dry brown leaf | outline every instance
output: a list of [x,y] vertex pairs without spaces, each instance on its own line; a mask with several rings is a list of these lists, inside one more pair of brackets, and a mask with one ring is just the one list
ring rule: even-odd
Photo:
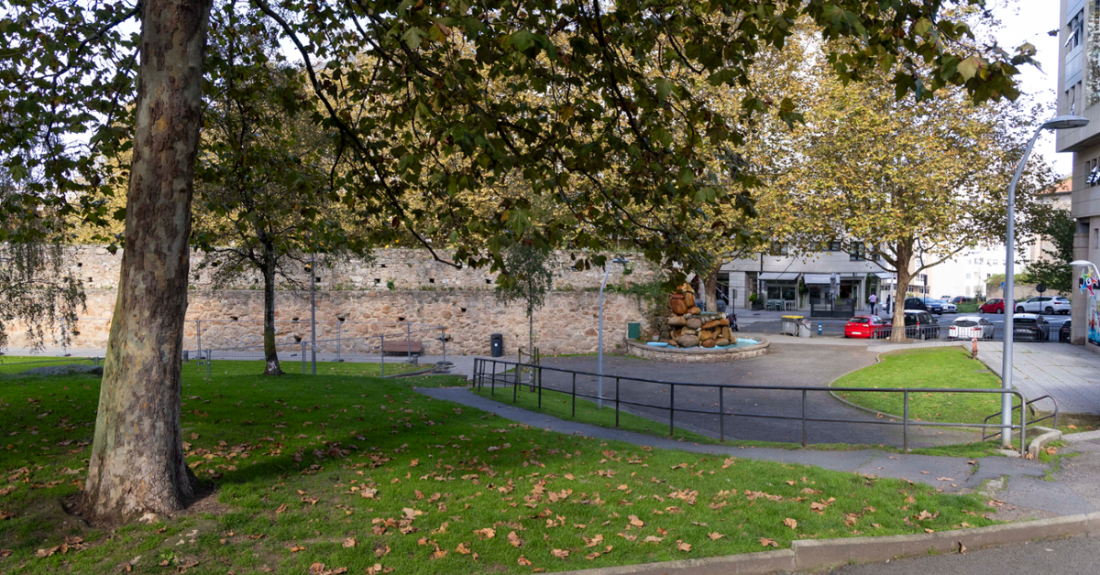
[[777,548],[778,544],[774,540],[767,538],[760,538],[759,540],[761,545],[767,547],[769,546]]
[[645,522],[641,520],[635,515],[628,515],[629,524],[640,528],[645,526]]
[[280,514],[286,512],[287,508],[286,504],[282,504],[275,510],[276,514]]
[[555,557],[559,558],[564,559],[569,556],[570,552],[568,550],[556,549],[552,549],[551,554]]
[[593,547],[602,543],[604,539],[602,534],[597,534],[592,538],[582,537],[585,542],[585,547]]
[[797,528],[798,523],[796,519],[790,518],[785,518],[783,521],[784,525],[785,525],[792,529],[792,530]]
[[291,553],[295,553],[306,550],[308,548],[303,546],[292,545],[289,549]]
[[681,540],[677,540],[677,550],[685,552],[690,552],[692,549],[692,545],[684,542]]
[[495,537],[495,530],[492,528],[485,528],[479,529],[473,531],[479,538],[483,540],[487,540],[491,539]]
[[386,555],[391,551],[390,547],[386,544],[376,541],[374,545],[374,553],[376,557],[380,558]]
[[711,532],[713,533],[708,533],[708,537],[712,540],[716,540],[720,539],[724,537],[724,535],[717,532]]
[[644,537],[646,538],[641,542],[646,543],[658,543],[662,541],[663,541],[663,537],[651,536]]
[[368,488],[363,488],[360,492],[361,498],[375,499],[377,495],[378,489],[366,487]]
[[588,554],[584,557],[588,560],[593,560],[599,557],[602,554],[599,552],[593,552]]
[[458,545],[456,549],[456,552],[464,555],[468,555],[472,553],[472,552],[467,543],[463,542]]
[[356,547],[357,543],[356,539],[352,538],[348,538],[343,541],[342,546],[345,548],[351,548]]
[[526,557],[522,555],[518,558],[517,563],[522,566],[531,566],[532,564],[530,561],[525,558]]
[[523,542],[520,538],[515,531],[511,531],[507,536],[507,542],[513,546],[518,548],[522,546]]

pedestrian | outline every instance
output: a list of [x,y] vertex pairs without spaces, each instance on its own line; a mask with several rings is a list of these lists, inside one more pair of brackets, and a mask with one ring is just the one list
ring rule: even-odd
[[868,299],[870,306],[870,313],[875,316],[876,313],[877,295],[872,292]]
[[889,293],[885,301],[886,314],[891,314],[893,313],[891,303],[891,296]]

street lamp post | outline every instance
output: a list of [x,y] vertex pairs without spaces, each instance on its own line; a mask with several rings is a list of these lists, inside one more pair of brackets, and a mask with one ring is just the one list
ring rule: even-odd
[[[611,268],[609,264],[605,270],[605,275],[602,281],[599,294],[599,317],[598,340],[598,391],[597,408],[602,410],[603,369],[603,294]],[[625,258],[618,257],[609,262],[613,264],[621,264],[625,267],[628,262]]]
[[[1014,325],[1013,316],[1015,312],[1014,291],[1014,204],[1016,187],[1035,144],[1043,130],[1052,130],[1076,128],[1086,126],[1090,120],[1078,116],[1069,115],[1052,118],[1036,129],[1019,163],[1009,186],[1007,204],[1006,248],[1004,296],[1005,321],[1002,360],[1002,390],[1012,390],[1013,348]],[[1001,434],[1003,448],[1011,448],[1012,404],[1012,394],[1002,394]]]

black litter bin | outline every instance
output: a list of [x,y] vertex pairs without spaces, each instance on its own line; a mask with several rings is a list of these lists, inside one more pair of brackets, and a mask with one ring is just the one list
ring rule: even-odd
[[504,354],[503,335],[499,333],[491,334],[491,339],[490,344],[492,357],[502,357]]

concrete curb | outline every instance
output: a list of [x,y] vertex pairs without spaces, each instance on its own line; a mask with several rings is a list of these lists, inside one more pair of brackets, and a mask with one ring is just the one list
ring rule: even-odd
[[1071,443],[1082,441],[1088,441],[1100,439],[1100,429],[1095,431],[1083,432],[1067,434],[1064,434],[1062,439]]
[[1046,445],[1052,441],[1058,440],[1062,438],[1062,433],[1057,430],[1049,428],[1036,426],[1030,429],[1043,431],[1043,433],[1032,439],[1028,445],[1028,453],[1033,460],[1037,460],[1041,449]]
[[879,562],[897,558],[937,553],[958,552],[960,544],[971,549],[1095,534],[1100,533],[1100,512],[1025,522],[924,534],[820,540],[795,540],[790,549],[707,558],[563,572],[562,575],[625,575],[629,574],[718,575],[763,575],[779,571],[812,571],[854,563]]

